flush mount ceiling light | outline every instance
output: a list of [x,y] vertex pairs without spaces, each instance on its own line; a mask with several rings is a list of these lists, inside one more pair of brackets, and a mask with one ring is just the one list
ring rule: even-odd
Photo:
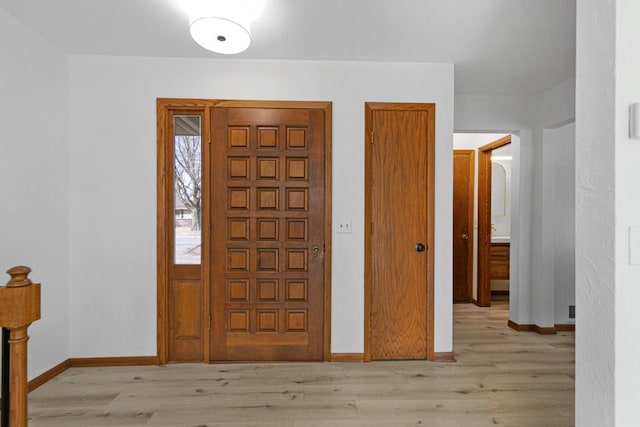
[[250,22],[254,12],[255,0],[183,0],[183,7],[188,11],[190,18],[190,33],[193,39],[201,46],[211,51],[223,54],[234,54],[242,52],[248,48],[251,41]]

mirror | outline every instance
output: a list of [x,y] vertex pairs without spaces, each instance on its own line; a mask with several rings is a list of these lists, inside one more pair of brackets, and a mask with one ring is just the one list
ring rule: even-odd
[[493,161],[492,163],[491,192],[491,216],[506,216],[506,170],[500,163]]

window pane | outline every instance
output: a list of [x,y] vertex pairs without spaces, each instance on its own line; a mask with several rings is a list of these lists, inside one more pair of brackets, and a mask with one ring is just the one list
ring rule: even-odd
[[175,243],[174,253],[175,257],[175,264],[201,264],[201,121],[200,116],[174,116],[174,173]]

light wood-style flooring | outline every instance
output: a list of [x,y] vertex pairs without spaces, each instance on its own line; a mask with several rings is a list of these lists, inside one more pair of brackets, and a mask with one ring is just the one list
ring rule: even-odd
[[340,427],[459,426],[573,426],[574,420],[574,333],[543,336],[529,332],[516,332],[507,327],[507,302],[496,302],[492,308],[479,308],[471,304],[455,305],[454,342],[456,363],[437,363],[416,361],[341,363],[226,364],[222,365],[186,364],[158,366],[71,369],[29,394],[29,426],[136,426],[159,425],[171,426]]

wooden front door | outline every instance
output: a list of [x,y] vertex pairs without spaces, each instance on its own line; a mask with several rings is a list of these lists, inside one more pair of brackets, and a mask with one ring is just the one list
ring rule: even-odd
[[474,201],[474,184],[475,154],[474,150],[454,150],[453,234],[453,303],[467,303],[472,301],[473,297],[472,291],[473,277],[473,223]]
[[211,108],[211,219],[211,321],[210,360],[215,361],[266,361],[323,360],[323,328],[325,208],[325,114],[321,109],[257,108]]
[[433,200],[434,104],[379,104],[367,103],[366,108],[367,135],[366,150],[367,181],[366,212],[368,230],[366,241],[367,250],[366,265],[366,293],[368,308],[368,339],[365,350],[365,358],[372,360],[407,359],[425,359],[432,356],[433,308],[428,300],[432,297],[433,217]]

